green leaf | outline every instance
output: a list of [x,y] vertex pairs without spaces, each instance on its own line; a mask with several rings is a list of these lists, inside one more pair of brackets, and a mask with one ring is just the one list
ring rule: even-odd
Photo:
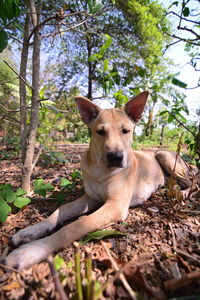
[[64,259],[60,256],[57,254],[54,258],[53,263],[56,270],[57,271],[59,271],[65,263]]
[[168,10],[174,5],[178,6],[179,2],[178,1],[174,1],[168,8]]
[[91,62],[94,61],[98,61],[98,55],[96,54],[94,54],[90,56],[88,60]]
[[33,184],[34,188],[34,191],[35,193],[44,197],[46,196],[46,192],[48,191],[50,192],[54,190],[54,186],[49,183],[45,183],[43,179],[37,179],[39,180],[35,180]]
[[108,59],[105,59],[103,63],[103,71],[106,72],[108,71],[108,62],[109,64]]
[[1,52],[7,47],[8,43],[8,38],[7,34],[4,30],[0,30],[0,52]]
[[60,186],[63,187],[65,187],[71,184],[71,183],[68,179],[64,178],[61,178],[61,182]]
[[103,4],[101,3],[99,3],[95,5],[92,9],[91,13],[95,14],[96,13],[102,9],[103,8]]
[[15,201],[14,200],[14,205],[19,208],[21,208],[29,204],[31,201],[29,198],[23,197],[17,197]]
[[167,119],[168,123],[172,123],[174,121],[174,117],[171,115],[169,115],[168,120]]
[[130,224],[128,222],[122,222],[121,225],[126,227]]
[[105,42],[100,49],[99,54],[103,56],[105,52],[111,45],[113,41],[113,40],[109,35],[105,34],[104,37],[106,40]]
[[81,178],[81,172],[77,170],[76,170],[70,174],[73,179]]
[[2,199],[0,197],[0,222],[5,222],[7,218],[8,214],[11,210],[10,206]]
[[17,196],[22,196],[26,194],[27,192],[24,190],[20,188],[15,192],[16,197]]
[[187,7],[185,7],[183,11],[183,15],[186,17],[188,17],[190,13],[190,9]]
[[119,231],[111,230],[102,230],[98,231],[91,233],[86,236],[82,242],[82,243],[86,243],[92,240],[99,240],[109,236],[109,237],[112,236],[125,236],[126,234]]
[[174,77],[173,79],[172,77],[172,84],[173,84],[182,88],[186,88],[187,86],[187,84],[181,81]]
[[94,14],[103,8],[103,5],[101,0],[87,0],[87,2],[89,9],[89,13]]
[[16,193],[13,191],[9,189],[4,191],[5,192],[4,196],[6,201],[9,203],[10,203],[14,202],[17,198]]
[[164,115],[169,112],[165,110],[165,111],[160,112],[159,115],[160,116]]
[[0,16],[5,26],[7,22],[7,20],[10,20],[15,17],[18,16],[19,12],[19,5],[18,7],[19,0],[9,0],[3,1],[1,0],[0,3]]

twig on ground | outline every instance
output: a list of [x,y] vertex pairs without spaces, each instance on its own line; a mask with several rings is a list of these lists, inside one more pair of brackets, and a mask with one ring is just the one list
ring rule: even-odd
[[186,257],[194,261],[198,264],[200,265],[200,260],[185,252],[181,250],[177,249],[176,250],[177,253]]
[[2,263],[0,263],[0,267],[5,268],[3,269],[7,269],[14,272],[18,273],[20,272],[16,269],[6,265]]
[[174,252],[175,252],[188,258],[194,261],[200,265],[200,260],[199,260],[191,255],[183,251],[178,249],[177,247],[174,231],[171,223],[169,221],[169,225],[172,235],[173,248]]
[[[131,299],[136,300],[137,300],[137,295],[135,291],[131,288],[126,279],[123,273],[119,273],[119,277],[124,286],[124,287],[129,294],[131,298]],[[120,270],[117,264],[112,257],[112,256],[105,242],[101,241],[101,243],[105,250],[112,264],[114,269],[115,269],[115,271],[119,272]]]
[[159,265],[164,272],[169,275],[170,274],[169,270],[165,267],[159,258],[154,252],[153,255],[159,264]]
[[47,260],[49,264],[50,269],[52,273],[55,284],[56,289],[59,294],[61,300],[69,300],[69,298],[67,296],[61,283],[57,272],[54,267],[53,263],[53,259],[52,255],[49,255]]
[[168,224],[170,228],[172,234],[172,238],[173,248],[175,252],[177,249],[177,245],[175,236],[173,228],[171,223],[169,221],[169,224]]
[[200,272],[192,272],[190,273],[185,275],[181,278],[174,278],[166,281],[164,284],[165,289],[168,290],[172,291],[178,289],[187,285],[195,281],[199,281],[200,277]]

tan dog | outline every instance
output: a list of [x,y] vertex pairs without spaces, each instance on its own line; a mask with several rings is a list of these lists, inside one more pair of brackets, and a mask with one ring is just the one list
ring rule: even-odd
[[[121,221],[126,219],[128,212],[128,208],[142,203],[149,198],[151,194],[164,184],[166,174],[172,174],[176,163],[174,175],[183,188],[188,188],[191,184],[188,178],[189,170],[186,163],[178,157],[176,162],[176,155],[169,151],[159,151],[155,152],[147,151],[133,151],[131,148],[132,136],[135,123],[139,121],[145,106],[148,95],[147,90],[132,99],[126,104],[124,109],[111,109],[103,110],[84,97],[76,97],[75,100],[83,120],[90,128],[92,133],[92,138],[89,148],[85,153],[82,159],[81,163],[84,179],[85,194],[80,198],[71,203],[62,206],[44,221],[29,227],[20,231],[12,237],[12,244],[16,247],[21,244],[28,243],[10,253],[4,261],[8,265],[19,269],[20,270],[39,262],[47,257],[51,253],[68,245],[90,232],[97,230],[114,221]],[[40,238],[48,233],[64,222],[86,213],[92,213],[65,226],[53,234],[44,238]]]

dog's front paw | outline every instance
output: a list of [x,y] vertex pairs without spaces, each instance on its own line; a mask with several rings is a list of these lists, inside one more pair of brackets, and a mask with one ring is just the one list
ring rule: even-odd
[[25,228],[27,229],[23,229],[18,232],[12,236],[9,242],[9,244],[12,248],[16,248],[20,246],[21,245],[28,243],[33,240],[35,239],[34,234],[31,232],[30,232],[29,228]]
[[7,265],[20,271],[21,270],[29,267],[36,263],[37,263],[43,260],[47,257],[49,253],[48,248],[44,246],[42,242],[38,240],[25,245],[24,245],[13,251],[3,260],[3,264]]
[[21,245],[28,243],[44,236],[45,235],[55,227],[51,224],[52,223],[45,221],[43,221],[38,223],[21,230],[12,236],[10,241],[10,245],[14,248],[16,248]]

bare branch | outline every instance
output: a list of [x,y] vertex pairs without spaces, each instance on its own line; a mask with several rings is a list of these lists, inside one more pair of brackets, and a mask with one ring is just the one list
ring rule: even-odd
[[200,87],[200,84],[194,87],[185,88],[185,89],[190,90],[195,89]]
[[180,18],[185,21],[188,22],[189,22],[199,25],[199,22],[197,21],[191,20],[183,17],[181,18],[180,15],[179,15],[173,11],[169,11],[171,12],[167,12],[165,15],[173,14],[174,15],[178,17],[179,18]]
[[180,121],[179,121],[173,113],[168,112],[177,122],[189,132],[193,135],[194,138],[196,138],[196,136],[194,132],[192,131]]
[[12,113],[19,112],[20,112],[20,109],[16,110],[10,110],[2,105],[0,103],[0,107],[10,113],[14,112]]
[[23,44],[20,40],[13,36],[8,33],[7,32],[8,37],[16,41],[21,44]]
[[187,31],[195,35],[197,38],[198,40],[200,37],[194,30],[193,30],[184,26],[185,27],[178,26],[177,29]]
[[120,272],[119,274],[119,277],[124,286],[124,287],[128,293],[131,299],[136,300],[138,299],[136,292],[133,290],[127,281],[124,274],[122,272],[121,274],[120,270],[117,264],[113,258],[105,242],[103,241],[101,241],[101,243],[105,250],[112,264],[114,269],[116,270],[114,271]]
[[[12,120],[13,121],[18,124],[20,122],[18,120],[6,114],[0,114],[1,117],[7,118]],[[4,120],[5,122],[5,119]]]
[[181,41],[184,42],[185,42],[192,45],[199,46],[200,44],[199,42],[195,42],[195,41],[199,41],[199,38],[192,39],[188,39],[186,38],[180,37],[174,34],[171,34],[166,32],[164,33],[171,37],[177,39],[181,42]]
[[9,63],[4,60],[2,61],[15,73],[18,77],[19,78],[25,83],[26,83],[26,84],[29,88],[33,89],[31,85],[21,76],[20,75],[20,74],[11,67]]

